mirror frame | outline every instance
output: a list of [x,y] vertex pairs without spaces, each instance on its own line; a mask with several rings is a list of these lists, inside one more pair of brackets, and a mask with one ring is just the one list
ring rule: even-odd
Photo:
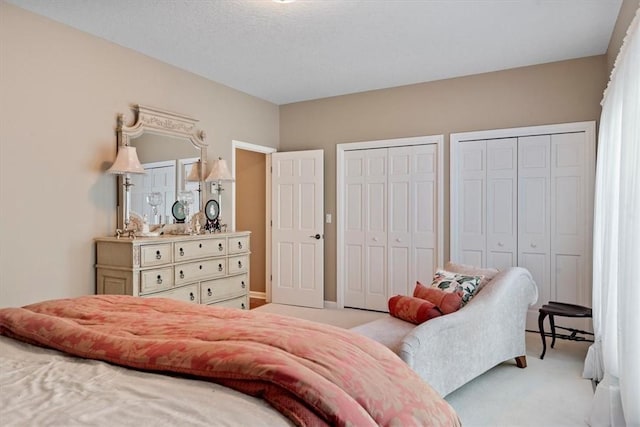
[[[197,119],[186,115],[172,112],[153,107],[138,104],[131,107],[135,114],[135,120],[131,126],[127,126],[124,121],[124,114],[118,114],[116,132],[118,149],[124,145],[129,145],[132,139],[140,136],[145,133],[149,133],[185,139],[192,143],[195,148],[200,150],[201,167],[200,171],[201,175],[200,180],[204,180],[203,174],[207,169],[207,145],[205,141],[206,136],[205,132],[196,128]],[[124,226],[124,193],[123,189],[124,177],[118,175],[117,222],[117,227],[122,230]],[[203,210],[200,205],[198,210]]]

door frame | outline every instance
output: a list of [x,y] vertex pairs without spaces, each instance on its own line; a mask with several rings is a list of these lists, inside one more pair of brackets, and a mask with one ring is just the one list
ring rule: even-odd
[[377,140],[336,144],[336,209],[337,213],[336,224],[336,282],[337,308],[344,308],[344,271],[345,273],[343,246],[344,246],[345,200],[346,193],[344,188],[345,176],[344,153],[348,151],[381,148],[435,144],[437,148],[438,181],[436,198],[437,202],[437,264],[442,265],[444,261],[444,159],[444,135],[435,135]]
[[271,167],[271,158],[270,154],[277,152],[276,148],[240,141],[232,140],[231,163],[232,172],[234,179],[231,186],[232,209],[231,222],[231,229],[235,230],[236,220],[236,185],[235,180],[237,168],[236,167],[236,150],[239,149],[265,154],[266,165],[265,176],[266,195],[265,218],[265,241],[266,245],[265,252],[265,278],[269,279],[265,287],[265,300],[267,303],[271,302],[271,225],[271,175],[270,171]]

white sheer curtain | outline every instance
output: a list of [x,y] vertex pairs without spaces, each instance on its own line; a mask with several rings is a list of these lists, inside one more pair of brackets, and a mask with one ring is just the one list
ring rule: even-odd
[[589,424],[593,426],[640,426],[640,30],[640,8],[628,30],[603,100],[598,145],[594,221],[593,316],[595,343],[590,347],[585,364],[584,376],[600,381],[595,392]]

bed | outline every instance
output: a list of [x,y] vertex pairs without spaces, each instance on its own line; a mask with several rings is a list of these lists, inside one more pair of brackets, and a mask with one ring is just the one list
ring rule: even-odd
[[47,301],[19,308],[0,308],[0,369],[0,417],[4,425],[271,425],[418,425],[459,426],[459,420],[451,407],[387,348],[367,338],[339,328],[272,314],[190,304],[166,299],[107,295]]

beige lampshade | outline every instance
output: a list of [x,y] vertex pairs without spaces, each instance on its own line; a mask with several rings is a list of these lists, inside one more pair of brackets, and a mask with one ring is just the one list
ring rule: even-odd
[[135,147],[127,146],[120,146],[118,150],[116,159],[112,166],[107,171],[107,173],[116,174],[126,174],[131,173],[138,174],[142,174],[146,173],[139,161]]
[[205,181],[209,182],[212,181],[235,181],[229,170],[226,161],[221,158],[218,159],[213,161],[212,169]]
[[198,161],[192,165],[190,172],[186,179],[187,181],[192,182],[197,182],[201,181],[201,163],[202,162]]

